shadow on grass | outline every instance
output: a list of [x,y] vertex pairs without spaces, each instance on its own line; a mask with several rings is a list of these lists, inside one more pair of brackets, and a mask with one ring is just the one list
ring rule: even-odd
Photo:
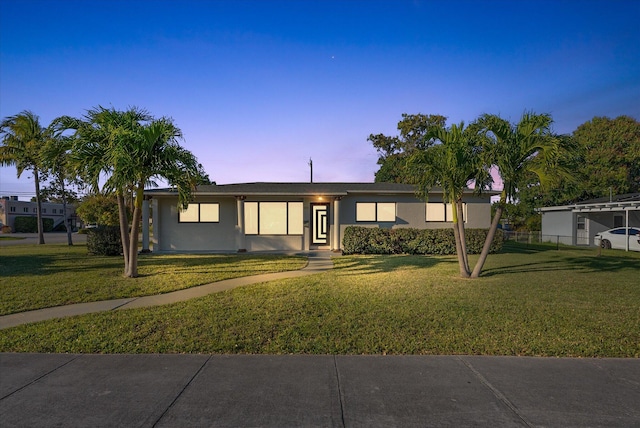
[[48,255],[16,255],[2,256],[0,264],[0,277],[9,277],[49,275],[54,273],[67,272],[76,272],[81,269],[108,269],[121,267],[123,262],[120,257],[109,258],[105,257],[101,257],[95,260],[95,264],[92,265],[91,260],[83,257],[70,257],[64,254],[58,255],[46,254]]
[[522,251],[517,246],[510,248],[516,251],[502,252],[507,258],[509,254],[520,254],[536,258],[536,254],[545,259],[485,269],[481,275],[487,277],[503,274],[548,272],[559,271],[574,271],[578,273],[617,272],[636,272],[640,275],[640,259],[633,254],[615,254],[598,256],[596,252],[591,249],[582,248],[570,249],[566,248],[564,252],[553,250],[556,254],[550,253],[542,254],[549,250],[537,248],[526,248]]
[[457,264],[457,260],[453,258],[423,256],[411,255],[354,255],[352,256],[344,256],[345,258],[334,265],[334,269],[345,275],[356,275],[396,271],[400,270],[418,268],[431,268],[441,264]]

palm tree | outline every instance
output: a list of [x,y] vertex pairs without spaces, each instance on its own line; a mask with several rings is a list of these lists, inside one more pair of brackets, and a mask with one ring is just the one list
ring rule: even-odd
[[470,276],[470,272],[466,248],[463,212],[463,194],[469,183],[475,181],[478,192],[487,184],[489,178],[488,170],[482,164],[482,146],[477,126],[473,124],[465,128],[464,122],[447,128],[441,126],[431,127],[425,137],[440,142],[423,150],[414,151],[409,161],[409,170],[414,182],[418,187],[419,192],[426,200],[430,189],[437,186],[441,187],[443,194],[443,199],[452,205],[453,227],[460,272],[461,276],[466,278]]
[[525,112],[518,123],[514,125],[496,115],[484,114],[477,120],[478,124],[490,138],[488,153],[490,157],[490,163],[496,166],[503,184],[503,189],[487,236],[480,256],[471,274],[472,279],[479,277],[486,259],[507,201],[516,198],[518,186],[523,184],[524,179],[533,175],[537,178],[541,186],[547,186],[560,176],[565,175],[566,172],[559,163],[562,153],[567,147],[562,144],[563,138],[553,134],[551,129],[552,119],[549,114],[537,114]]
[[[120,111],[99,107],[88,111],[84,119],[60,118],[65,128],[75,130],[75,139],[74,151],[79,167],[79,173],[98,190],[98,182],[101,175],[107,177],[104,187],[105,192],[116,194],[119,209],[120,231],[122,240],[124,264],[124,276],[137,277],[138,237],[144,190],[146,186],[156,186],[155,178],[163,178],[178,189],[179,205],[186,207],[191,198],[193,187],[200,182],[204,174],[201,166],[193,155],[178,144],[178,140],[182,138],[182,132],[168,118],[154,119],[148,112],[133,107],[126,111]],[[130,232],[125,200],[125,196],[129,191],[133,192],[134,199],[133,216]]]
[[158,178],[165,178],[178,189],[179,203],[180,207],[186,207],[191,197],[192,190],[202,176],[201,167],[193,155],[178,144],[178,140],[182,138],[182,133],[169,118],[153,119],[150,123],[142,126],[134,139],[123,140],[119,149],[112,152],[112,162],[116,165],[112,178],[122,184],[128,182],[132,184],[135,196],[129,244],[129,261],[128,270],[125,275],[129,277],[138,277],[137,267],[138,239],[142,209],[144,186],[157,186],[154,180]]
[[62,135],[61,131],[55,129],[59,121],[55,119],[47,130],[47,136],[43,148],[39,154],[43,168],[46,168],[53,178],[55,185],[60,192],[63,206],[63,216],[66,229],[68,245],[73,245],[71,228],[67,216],[67,198],[66,183],[75,181],[75,177],[73,173],[71,161],[71,152],[73,141],[71,137]]
[[5,118],[0,124],[0,134],[2,138],[0,144],[0,165],[6,166],[15,165],[18,179],[25,170],[31,170],[34,176],[37,207],[37,217],[39,244],[44,244],[40,187],[40,182],[42,169],[39,155],[39,151],[44,143],[45,131],[39,122],[39,117],[30,111],[25,110],[19,114]]

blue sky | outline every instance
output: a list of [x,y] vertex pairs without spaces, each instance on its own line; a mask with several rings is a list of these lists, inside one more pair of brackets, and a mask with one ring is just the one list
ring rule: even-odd
[[[215,182],[309,181],[308,159],[313,158],[314,181],[373,181],[378,156],[366,138],[374,132],[395,136],[402,113],[443,114],[452,122],[470,122],[483,113],[493,113],[516,122],[525,110],[552,114],[558,133],[568,133],[595,116],[628,115],[640,120],[640,0],[512,1],[418,1],[248,1],[0,0],[0,117],[6,117],[28,109],[39,115],[44,126],[59,115],[82,116],[87,109],[100,105],[120,109],[138,105],[156,116],[171,116],[184,133],[182,145],[194,153]],[[14,167],[0,167],[0,195],[33,193],[32,175],[25,173],[19,181]]]

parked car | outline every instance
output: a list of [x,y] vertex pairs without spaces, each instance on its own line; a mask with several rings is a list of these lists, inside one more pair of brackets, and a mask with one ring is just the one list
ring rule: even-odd
[[619,227],[598,233],[594,236],[594,244],[600,246],[603,248],[609,249],[609,248],[626,250],[627,239],[629,243],[629,250],[636,251],[640,251],[640,228],[633,227],[627,228],[623,227]]

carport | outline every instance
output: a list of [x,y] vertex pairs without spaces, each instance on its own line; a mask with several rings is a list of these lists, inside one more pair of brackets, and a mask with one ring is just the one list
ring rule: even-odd
[[569,245],[593,245],[594,235],[616,227],[640,227],[640,192],[631,194],[617,195],[609,197],[560,206],[543,207],[538,210],[542,215],[542,235],[544,239]]
[[[602,226],[602,230],[596,230],[600,228],[595,226],[595,230],[589,229],[589,235],[592,236],[600,232],[617,227],[626,227],[627,229],[632,226],[640,226],[640,195],[633,195],[630,200],[610,202],[591,203],[580,205],[575,205],[571,212],[577,215],[582,215],[590,220],[590,222],[593,226],[598,225]],[[623,214],[623,224],[616,223],[616,218],[615,213]],[[626,251],[629,251],[629,238],[627,234],[626,247]],[[608,218],[612,218],[611,223],[605,221]]]

